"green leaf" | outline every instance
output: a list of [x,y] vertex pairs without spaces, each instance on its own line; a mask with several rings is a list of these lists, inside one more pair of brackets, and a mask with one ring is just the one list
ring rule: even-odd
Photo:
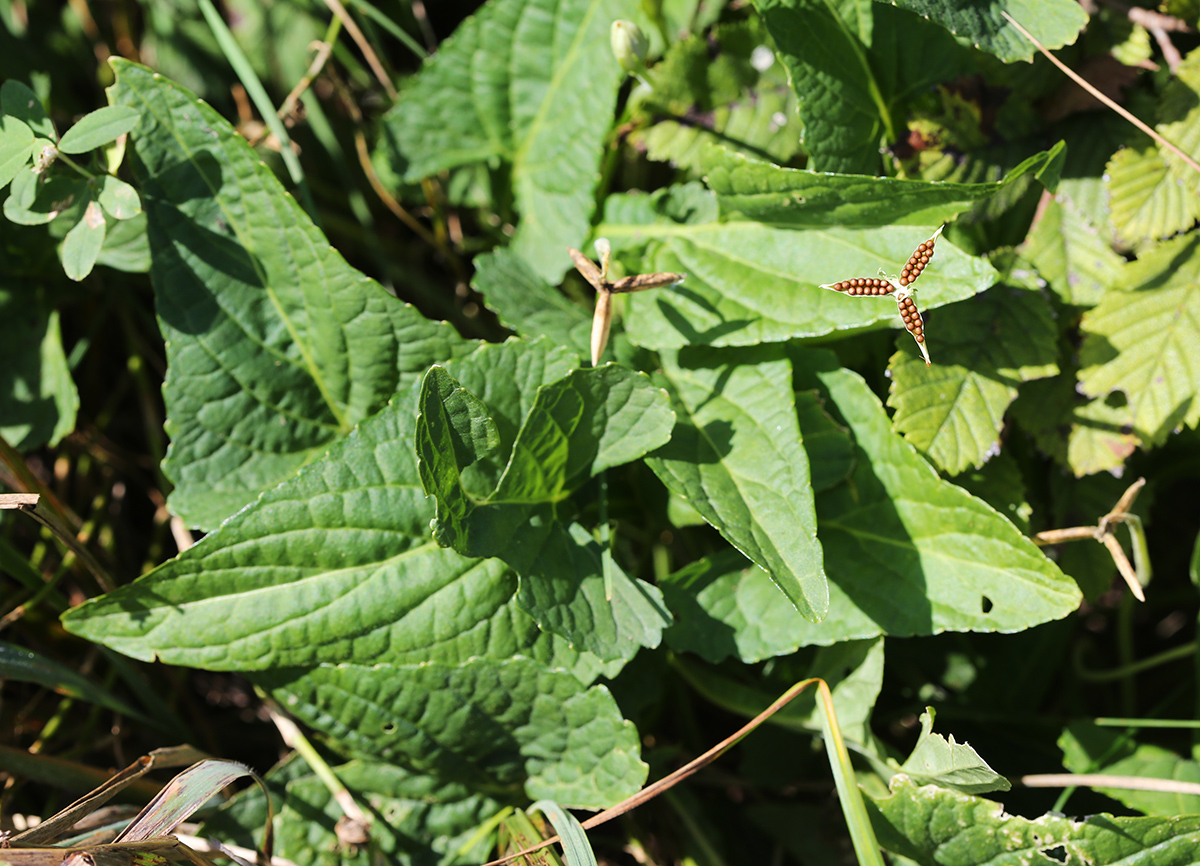
[[598,660],[541,631],[516,603],[517,577],[498,560],[468,559],[436,545],[428,536],[433,507],[421,489],[412,447],[416,423],[408,396],[369,419],[319,459],[239,513],[192,548],[129,585],[68,611],[63,620],[69,630],[136,658],[216,670],[257,670],[331,662],[415,664],[428,661],[455,665],[472,657],[504,659],[521,654],[564,669],[575,669],[583,682],[598,671]]
[[800,391],[795,394],[798,419],[808,460],[813,491],[822,491],[838,484],[850,477],[854,464],[854,445],[848,431],[836,422],[824,409],[824,404],[817,391]]
[[1191,226],[1200,215],[1200,206],[1195,191],[1181,182],[1164,161],[1155,144],[1147,144],[1140,147],[1129,147],[1117,152],[1110,161],[1105,172],[1112,211],[1112,224],[1120,236],[1130,243],[1168,236]]
[[[486,861],[491,839],[480,835],[479,827],[503,808],[494,798],[460,783],[437,779],[377,760],[352,761],[331,768],[364,810],[387,819],[371,824],[371,847],[402,866],[423,866],[439,862]],[[329,866],[331,861],[323,846],[335,844],[337,822],[346,814],[325,783],[296,759],[275,767],[265,778],[275,804],[275,854],[302,866]],[[266,798],[257,786],[244,790],[221,806],[221,811],[204,822],[202,833],[247,847],[257,845],[267,818]],[[342,864],[358,861],[338,858]]]
[[948,324],[947,330],[929,326],[926,331],[936,361],[933,367],[926,366],[913,341],[902,335],[902,349],[892,356],[889,367],[892,376],[888,404],[897,410],[893,420],[896,430],[931,459],[942,470],[952,475],[983,464],[997,451],[1005,413],[1016,396],[1018,383],[1057,374],[1057,331],[1049,303],[1039,292],[998,285],[981,295],[943,309],[931,324]]
[[818,529],[830,583],[830,612],[822,624],[805,626],[799,636],[804,644],[827,644],[852,638],[940,633],[944,631],[1013,631],[1067,615],[1080,604],[1079,589],[1044,554],[991,507],[941,478],[905,441],[892,432],[887,414],[859,376],[842,368],[828,353],[808,349],[794,355],[800,386],[819,385],[855,438],[857,463],[851,481],[817,495]]
[[973,68],[967,54],[944,30],[918,16],[892,6],[848,0],[827,3],[814,0],[762,0],[757,4],[798,97],[804,125],[804,146],[810,157],[809,169],[873,176],[881,170],[880,148],[899,139],[895,117],[905,117],[910,111],[909,101],[937,82],[952,80]]
[[597,866],[597,859],[580,821],[554,801],[542,800],[530,805],[529,811],[542,811],[549,820],[560,840],[564,850],[564,858],[568,866]]
[[94,110],[83,117],[63,135],[58,144],[59,151],[70,154],[81,154],[110,143],[133,129],[139,120],[140,114],[135,108],[125,105],[111,105]]
[[750,563],[737,551],[727,550],[711,557],[699,560],[667,576],[659,585],[666,603],[675,616],[675,623],[663,634],[667,644],[675,652],[693,652],[715,664],[733,656],[749,664],[794,652],[801,645],[798,630],[805,619],[772,582],[764,579],[760,569]]
[[[468,556],[497,556],[514,568],[521,577],[520,603],[542,626],[606,660],[629,659],[641,645],[655,646],[667,618],[658,592],[648,584],[630,578],[612,564],[614,598],[607,599],[601,548],[582,527],[559,520],[555,509],[579,485],[606,468],[636,459],[668,438],[674,418],[663,392],[650,387],[648,378],[611,364],[598,369],[576,370],[561,379],[541,386],[513,443],[511,457],[493,491],[482,499],[468,493],[454,454],[464,438],[457,433],[443,397],[459,387],[445,370],[435,367],[426,377],[419,395],[416,450],[423,486],[438,504],[433,533],[440,543]],[[458,366],[470,368],[473,355]]]
[[739,550],[761,567],[802,615],[819,622],[828,608],[828,591],[816,529],[807,455],[801,440],[793,395],[791,363],[775,346],[724,353],[702,348],[662,353],[663,376],[669,384],[680,419],[669,443],[646,461],[668,488],[682,497]]
[[431,322],[350,267],[317,229],[245,140],[215,111],[178,86],[133,63],[114,61],[118,77],[110,95],[117,103],[136,105],[143,115],[130,159],[146,199],[158,317],[167,345],[168,371],[164,391],[171,444],[163,469],[176,485],[169,504],[191,525],[210,528],[323,453],[432,364],[466,348],[449,324]]
[[495,313],[502,325],[531,340],[544,334],[558,345],[567,347],[581,354],[590,352],[591,317],[584,309],[570,301],[544,280],[517,254],[505,247],[477,257],[474,261],[475,271],[471,286],[483,295],[486,306]]
[[0,642],[0,675],[7,680],[34,683],[50,690],[86,701],[126,715],[145,723],[150,723],[144,715],[116,697],[96,682],[68,667],[31,651],[5,642]]
[[94,266],[105,237],[106,222],[102,209],[96,201],[88,201],[81,220],[66,234],[61,250],[61,255],[65,273],[72,280],[81,280],[89,274]]
[[743,153],[785,163],[797,153],[803,132],[796,95],[788,85],[787,73],[781,64],[773,62],[760,72],[762,52],[768,51],[766,34],[756,18],[696,34],[669,47],[663,58],[646,75],[650,88],[637,90],[630,100],[635,123],[643,123],[629,135],[630,144],[645,149],[648,158],[702,171],[704,155],[710,142]]
[[1109,292],[1097,307],[1085,314],[1081,327],[1085,334],[1080,354],[1080,388],[1089,396],[1102,397],[1120,389],[1129,401],[1122,414],[1139,436],[1151,443],[1161,443],[1171,431],[1182,424],[1193,427],[1200,421],[1200,400],[1195,399],[1200,385],[1200,295],[1194,288],[1200,273],[1200,242],[1195,235],[1186,235],[1153,248],[1125,268],[1118,291]]
[[[806,138],[805,145],[814,170],[871,175],[877,173],[880,164],[879,143],[892,132],[884,94],[869,61],[870,34],[859,30],[859,21],[847,20],[856,7],[852,2],[823,3],[816,0],[757,0],[756,6],[777,47],[777,53],[788,70],[794,91],[800,98]],[[860,22],[869,27],[871,11]]]
[[51,310],[26,286],[16,289],[0,286],[0,321],[4,321],[4,338],[0,343],[0,420],[0,435],[18,451],[28,451],[46,444],[54,445],[74,429],[79,397],[69,370],[62,342],[58,313]]
[[38,225],[47,224],[79,202],[90,200],[88,183],[83,179],[58,173],[38,174],[30,167],[18,171],[12,182],[10,193],[4,204],[4,214],[10,221],[22,225]]
[[610,49],[609,29],[613,19],[634,17],[634,0],[494,0],[462,24],[424,67],[385,118],[387,133],[405,166],[405,179],[411,182],[453,167],[482,162],[511,164],[514,199],[522,218],[512,246],[544,280],[557,281],[569,263],[564,246],[579,247],[588,233],[600,161],[609,129],[618,87],[625,77]]
[[1144,817],[1117,817],[1101,813],[1077,819],[1049,814],[1032,820],[1006,813],[999,803],[934,786],[918,787],[912,780],[900,775],[891,781],[890,796],[871,799],[876,811],[872,821],[882,847],[924,866],[949,863],[1036,862],[1050,858],[1060,862],[1112,866],[1122,863],[1159,861],[1165,851],[1178,852],[1179,862],[1191,862],[1200,843],[1200,816]]
[[110,175],[103,175],[100,181],[101,186],[97,196],[97,200],[107,213],[117,220],[126,220],[142,213],[141,202],[136,190],[130,185]]
[[[1161,779],[1194,784],[1200,783],[1200,763],[1155,745],[1135,743],[1127,734],[1111,728],[1103,728],[1087,723],[1077,722],[1067,726],[1057,742],[1063,752],[1063,766],[1072,773],[1099,773],[1111,776],[1128,776],[1147,779]],[[1167,791],[1134,790],[1118,788],[1096,787],[1097,791],[1120,802],[1127,807],[1147,814],[1168,816],[1200,814],[1200,796]]]
[[1036,48],[1005,19],[1002,13],[1007,12],[1049,50],[1072,43],[1089,19],[1078,4],[1069,0],[1011,0],[983,5],[967,0],[898,0],[900,5],[946,28],[957,37],[1008,62],[1033,59]]
[[[896,273],[919,243],[929,238],[930,229],[897,227],[790,230],[752,222],[719,222],[709,215],[713,197],[695,194],[695,188],[684,188],[673,195],[632,198],[610,196],[608,214],[595,233],[611,239],[618,253],[626,246],[644,248],[637,270],[687,273],[685,283],[668,289],[631,295],[626,322],[627,334],[634,343],[654,349],[678,348],[685,345],[742,346],[877,327],[896,321],[896,306],[893,300],[849,297],[819,286],[844,279],[875,275],[880,268]],[[969,297],[991,286],[996,272],[982,259],[969,257],[943,239],[937,249],[937,257],[921,277],[919,302],[923,311]],[[671,213],[687,208],[699,222],[676,221]]]
[[1189,576],[1194,585],[1200,586],[1200,534],[1198,534],[1194,544],[1189,566]]
[[143,213],[129,219],[117,221],[106,229],[104,244],[95,263],[130,273],[147,273],[151,266],[146,217]]
[[29,163],[33,134],[31,129],[24,123],[15,118],[0,115],[0,187],[7,185],[16,176],[17,172]]
[[25,124],[39,137],[53,141],[58,139],[53,124],[36,94],[26,85],[14,79],[9,79],[0,86],[0,114],[11,117]]
[[575,808],[603,808],[639,790],[649,769],[640,759],[636,727],[623,719],[610,693],[602,686],[583,687],[575,677],[524,658],[507,659],[474,659],[453,665],[430,662],[413,665],[325,665],[306,671],[284,670],[255,674],[255,681],[272,692],[294,714],[356,756],[378,759],[444,780],[464,783],[474,790],[550,798]]
[[1025,242],[1024,253],[1053,290],[1065,303],[1078,306],[1095,306],[1118,277],[1124,260],[1101,236],[1093,226],[1060,196],[1052,201],[1042,210],[1040,218]]
[[1007,779],[994,772],[980,756],[967,743],[956,743],[952,735],[948,738],[933,733],[934,712],[930,707],[919,717],[922,728],[912,752],[898,769],[918,784],[931,784],[968,794],[977,794],[1010,790],[1011,786]]
[[832,225],[857,226],[904,225],[929,226],[947,222],[970,207],[1032,175],[1052,189],[1062,169],[1066,148],[1061,142],[1049,150],[1028,158],[999,181],[988,183],[950,183],[831,174],[817,171],[783,168],[717,147],[709,147],[705,152],[704,166],[707,183],[717,195],[723,216],[755,220],[779,226],[824,228]]

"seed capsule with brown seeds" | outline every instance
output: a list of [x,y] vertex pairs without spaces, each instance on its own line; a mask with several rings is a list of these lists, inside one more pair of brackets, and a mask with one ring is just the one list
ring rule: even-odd
[[853,296],[895,295],[900,315],[906,328],[914,337],[928,367],[931,363],[924,337],[924,322],[911,296],[910,286],[920,275],[931,261],[936,242],[944,227],[938,228],[930,238],[920,244],[908,259],[898,278],[891,279],[877,278],[859,278],[841,281],[831,284],[824,284],[820,287]]

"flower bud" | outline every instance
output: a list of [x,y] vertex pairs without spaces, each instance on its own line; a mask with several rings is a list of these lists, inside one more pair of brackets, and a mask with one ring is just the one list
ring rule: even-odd
[[648,41],[638,26],[629,20],[618,19],[613,21],[610,32],[611,46],[614,55],[623,69],[630,73],[642,68],[648,48]]

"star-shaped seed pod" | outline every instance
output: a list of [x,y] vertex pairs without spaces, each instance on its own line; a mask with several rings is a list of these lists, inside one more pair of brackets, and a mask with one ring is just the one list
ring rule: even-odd
[[902,269],[898,278],[884,276],[881,270],[879,277],[850,279],[831,284],[825,284],[820,287],[855,296],[867,296],[894,295],[902,321],[915,340],[927,366],[932,366],[925,341],[923,320],[913,299],[915,289],[911,286],[924,270],[933,256],[935,243],[943,230],[944,226],[938,228],[930,238],[919,245]]
[[597,366],[606,346],[611,325],[612,311],[612,294],[634,292],[671,285],[682,281],[687,274],[665,272],[627,276],[615,281],[608,280],[608,272],[611,259],[611,244],[602,237],[595,242],[596,251],[600,259],[599,267],[579,250],[568,247],[568,252],[580,274],[595,288],[597,294],[591,338],[591,358],[593,367]]

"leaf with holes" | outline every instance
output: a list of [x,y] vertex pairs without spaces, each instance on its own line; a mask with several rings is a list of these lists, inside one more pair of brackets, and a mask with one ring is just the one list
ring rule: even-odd
[[1182,425],[1196,427],[1200,414],[1200,306],[1200,294],[1195,287],[1200,275],[1200,238],[1186,234],[1152,249],[1125,268],[1117,291],[1110,291],[1098,306],[1083,316],[1084,343],[1081,349],[1080,388],[1088,395],[1101,398],[1119,389],[1128,401],[1123,418],[1143,440],[1160,444],[1172,430]]
[[842,368],[828,352],[800,349],[793,353],[799,387],[817,387],[854,436],[857,460],[851,480],[816,496],[818,526],[830,588],[829,613],[821,624],[804,623],[798,634],[802,644],[830,644],[840,640],[887,635],[935,634],[945,631],[1015,631],[1069,614],[1080,603],[1079,589],[1045,555],[993,508],[940,477],[914,448],[893,432],[885,410],[860,377]]

